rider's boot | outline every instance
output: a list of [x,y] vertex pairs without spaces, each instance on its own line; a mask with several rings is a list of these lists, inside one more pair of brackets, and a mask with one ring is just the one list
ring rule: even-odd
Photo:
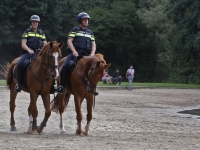
[[99,94],[99,93],[95,91],[94,92],[94,96],[100,95]]
[[65,93],[64,92],[64,87],[63,87],[65,83],[67,76],[66,78],[66,73],[64,72],[66,72],[62,67],[60,74],[60,86],[57,88],[57,92],[61,94]]
[[22,86],[21,82],[22,84],[22,79],[21,70],[19,68],[15,68],[17,69],[16,72],[17,70],[16,75],[17,83],[15,87],[15,91],[17,92],[21,92],[21,84]]

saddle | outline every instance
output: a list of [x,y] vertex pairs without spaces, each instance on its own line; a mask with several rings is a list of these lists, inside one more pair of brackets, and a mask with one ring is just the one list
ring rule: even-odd
[[69,88],[71,88],[70,82],[69,78],[70,78],[73,71],[77,63],[83,56],[79,56],[77,57],[72,60],[70,60],[65,70],[64,69],[65,74],[64,72],[66,80],[63,81],[66,82]]

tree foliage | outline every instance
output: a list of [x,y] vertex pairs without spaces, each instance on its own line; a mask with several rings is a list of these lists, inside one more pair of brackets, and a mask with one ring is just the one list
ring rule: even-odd
[[[41,20],[40,27],[46,33],[47,41],[52,40],[63,41],[66,43],[68,33],[73,27],[78,25],[76,17],[81,12],[85,11],[90,14],[89,28],[94,32],[97,46],[97,52],[103,53],[107,61],[112,63],[110,70],[111,75],[118,67],[124,78],[129,65],[133,64],[136,71],[135,81],[158,82],[162,82],[193,83],[200,84],[200,69],[199,65],[200,61],[200,34],[199,30],[200,24],[200,18],[199,14],[200,2],[197,0],[159,0],[161,1],[153,0],[86,0],[88,1],[80,0],[45,0],[41,1],[37,0],[33,1],[23,0],[0,0],[0,35],[0,64],[4,64],[6,60],[9,62],[20,55],[21,51],[21,37],[24,30],[30,26],[29,19],[31,15],[36,14],[40,16]],[[62,50],[62,55],[67,56],[67,43]]]
[[173,1],[171,0],[170,3],[168,10],[169,12],[169,16],[174,22],[177,26],[177,29],[172,38],[171,43],[173,47],[172,49],[171,70],[171,81],[179,83],[195,83],[200,84],[200,65],[199,67],[200,61],[200,8],[200,1],[196,0],[181,0]]

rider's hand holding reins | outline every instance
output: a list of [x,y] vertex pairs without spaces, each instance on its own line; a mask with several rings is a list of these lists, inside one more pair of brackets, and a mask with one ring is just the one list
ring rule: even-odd
[[73,54],[76,58],[77,57],[79,56],[77,51],[74,51]]
[[29,54],[34,54],[34,51],[30,49],[28,51]]
[[72,51],[73,55],[73,56],[78,57],[79,56],[75,48],[74,47],[72,41],[73,43],[73,38],[69,38],[67,42],[69,49]]
[[22,39],[22,48],[28,52],[30,54],[34,54],[34,51],[30,49],[27,45],[27,39]]

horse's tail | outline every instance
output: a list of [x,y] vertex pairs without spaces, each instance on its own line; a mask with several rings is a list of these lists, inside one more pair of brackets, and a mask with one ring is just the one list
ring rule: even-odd
[[64,112],[68,104],[71,94],[67,92],[64,97],[64,99],[62,95],[58,94],[54,98],[51,102],[51,111],[58,113],[59,112],[61,114]]
[[6,62],[6,65],[2,66],[1,64],[0,66],[3,70],[4,71],[0,71],[0,75],[1,73],[6,79],[6,84],[9,89],[10,89],[10,85],[12,84],[13,78],[13,70],[17,63],[20,58],[19,56],[18,58],[16,58],[10,63]]
[[0,71],[0,75],[1,74],[5,77],[6,81],[6,84],[9,89],[13,78],[13,69],[15,65],[16,64],[11,64],[7,62],[6,61],[6,65],[0,65],[0,66],[3,70],[4,71]]

